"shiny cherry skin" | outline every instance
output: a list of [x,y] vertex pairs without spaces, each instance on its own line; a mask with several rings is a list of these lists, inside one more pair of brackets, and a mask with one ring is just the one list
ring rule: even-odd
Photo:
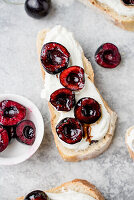
[[118,49],[114,44],[110,43],[104,43],[106,44],[102,44],[97,50],[95,54],[95,59],[98,64],[102,67],[107,68],[114,68],[116,67],[120,64],[121,60],[121,56]]
[[50,97],[50,103],[59,111],[69,111],[74,107],[75,103],[75,94],[73,93],[74,92],[66,88],[62,88],[60,89],[59,89],[53,92]]
[[23,199],[26,200],[48,200],[48,196],[47,195],[45,192],[38,190],[36,190],[31,192]]
[[34,18],[39,19],[47,15],[49,12],[51,4],[51,0],[26,0],[25,3],[25,5],[24,5],[26,13],[30,16]]
[[41,59],[42,66],[44,67],[45,71],[51,74],[56,74],[62,71],[68,67],[69,62],[70,54],[66,48],[62,45],[58,43],[54,42],[50,42],[50,43],[43,44],[45,45],[42,47],[40,59]]
[[61,72],[60,77],[60,81],[63,86],[69,89],[74,90],[74,91],[83,89],[85,83],[84,70],[84,69],[78,66],[72,66],[68,68]]
[[60,121],[56,127],[56,131],[59,138],[66,143],[70,144],[74,144],[80,142],[82,140],[83,134],[83,129],[82,125],[77,119],[73,118],[64,118],[64,119]]
[[28,145],[32,145],[33,144],[35,140],[35,136],[36,130],[35,126],[33,122],[29,120],[24,120],[22,121],[17,125],[16,130],[16,139],[20,142],[24,143]]
[[74,113],[75,117],[81,122],[83,123],[90,124],[95,123],[101,116],[101,109],[99,103],[95,100],[92,98],[87,97],[80,99],[75,106]]
[[0,124],[4,126],[13,126],[15,125],[25,118],[26,114],[26,108],[20,104],[14,101],[10,100],[2,100],[4,101],[0,102]]
[[134,5],[134,0],[122,0],[125,5],[129,6]]

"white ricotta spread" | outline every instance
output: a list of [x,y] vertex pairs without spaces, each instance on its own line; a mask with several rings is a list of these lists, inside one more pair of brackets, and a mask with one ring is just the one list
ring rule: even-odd
[[64,191],[60,193],[45,193],[48,195],[49,199],[54,200],[64,200],[62,199],[67,200],[94,200],[96,199],[86,194],[73,191],[72,192],[71,190],[66,192]]
[[134,129],[132,129],[130,133],[129,134],[128,136],[127,134],[127,143],[131,150],[134,152]]
[[[106,134],[108,130],[110,122],[110,116],[106,108],[105,107],[103,102],[99,94],[91,80],[90,80],[86,74],[85,75],[85,85],[83,89],[78,92],[75,92],[75,96],[76,102],[80,99],[84,97],[89,97],[93,98],[100,104],[101,108],[101,113],[102,115],[100,119],[95,123],[90,125],[91,129],[91,140],[99,140],[103,138]],[[44,44],[50,42],[56,42],[61,44],[65,47],[66,47],[70,54],[70,61],[69,66],[73,65],[77,65],[83,68],[84,68],[82,58],[82,54],[83,52],[81,46],[76,41],[72,33],[67,31],[64,27],[63,27],[59,25],[51,29],[46,35],[46,37],[44,41]],[[45,98],[49,101],[51,93],[52,93],[56,90],[63,87],[60,83],[59,79],[56,75],[52,75],[46,72],[45,74],[44,89],[43,89],[40,97]],[[89,144],[89,142],[85,140],[87,139],[82,139],[79,143],[73,144],[68,144],[64,142],[59,139],[62,143],[65,146],[70,149],[81,150],[88,148]],[[69,117],[74,117],[74,110],[72,109],[71,111],[67,112],[59,111],[59,119],[57,123],[64,118]]]
[[120,15],[125,16],[134,16],[134,6],[132,7],[133,6],[129,7],[131,6],[126,6],[120,1],[122,0],[96,0],[99,2],[105,4],[116,12]]

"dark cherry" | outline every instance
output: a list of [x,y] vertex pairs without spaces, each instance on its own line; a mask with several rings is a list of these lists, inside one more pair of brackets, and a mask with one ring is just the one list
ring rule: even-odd
[[4,151],[7,147],[9,143],[9,139],[8,134],[6,129],[4,129],[1,125],[0,127],[0,152]]
[[60,81],[63,86],[69,89],[74,90],[80,90],[84,87],[85,81],[84,73],[84,69],[78,66],[72,66],[68,68],[61,72],[60,77]]
[[120,64],[121,60],[121,56],[119,52],[117,47],[113,44],[109,43],[104,43],[106,44],[102,44],[97,50],[95,54],[95,59],[97,63],[101,66],[105,68],[114,68],[118,66]]
[[42,47],[41,54],[41,62],[44,68],[48,73],[52,74],[56,74],[62,71],[68,67],[70,54],[64,46],[58,43],[52,42],[48,43],[47,43]]
[[60,121],[56,127],[56,131],[59,138],[65,142],[69,144],[74,144],[80,142],[83,136],[83,129],[82,125],[77,119],[73,118],[64,118],[64,119]]
[[28,145],[32,145],[34,143],[35,139],[35,134],[36,130],[35,126],[33,122],[29,120],[25,120],[21,121],[17,126],[16,131],[16,139],[20,142],[24,143]]
[[101,116],[101,109],[99,103],[95,100],[91,98],[87,97],[80,99],[77,103],[74,110],[75,117],[81,122],[83,123],[90,124],[95,123]]
[[16,126],[4,126],[4,127],[7,131],[9,137],[9,141],[11,141],[11,139],[15,137],[16,133]]
[[134,5],[134,0],[122,0],[125,5]]
[[30,16],[34,18],[40,19],[41,18],[47,15],[49,11],[51,4],[51,0],[26,0],[25,3],[25,5],[24,5],[26,13]]
[[69,111],[74,107],[75,103],[75,95],[70,89],[64,88],[60,88],[62,89],[59,89],[53,92],[50,97],[50,101],[53,106],[59,111]]
[[97,140],[91,140],[90,144],[97,143],[99,141]]
[[19,122],[25,118],[26,112],[26,108],[20,104],[14,101],[9,100],[5,100],[1,102],[0,103],[0,124],[2,124],[4,126],[11,126],[15,125]]
[[27,195],[24,199],[25,200],[48,200],[47,194],[45,192],[38,190],[34,190],[36,191],[33,191]]

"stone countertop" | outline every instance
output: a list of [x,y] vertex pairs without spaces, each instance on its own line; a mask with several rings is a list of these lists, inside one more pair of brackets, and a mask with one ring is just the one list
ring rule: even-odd
[[[0,93],[14,93],[25,96],[34,102],[40,110],[44,118],[45,126],[45,134],[44,139],[38,151],[28,160],[16,166],[4,166],[0,167],[0,200],[15,200],[17,196],[25,195],[31,191],[37,189],[45,190],[58,185],[64,182],[77,178],[86,179],[97,186],[104,195],[107,200],[134,200],[134,163],[129,157],[127,149],[125,145],[125,132],[128,127],[134,124],[134,37],[134,33],[125,31],[117,27],[106,17],[96,9],[88,8],[76,1],[70,0],[66,1],[60,0],[53,0],[51,11],[48,16],[40,20],[36,20],[27,16],[22,5],[20,6],[8,5],[1,0],[0,5]],[[38,31],[44,28],[52,27],[58,23],[66,27],[75,34],[76,39],[80,42],[86,56],[91,62],[93,66],[95,74],[95,82],[101,93],[112,109],[116,111],[118,115],[118,121],[114,139],[109,149],[99,157],[94,159],[75,163],[64,162],[61,158],[55,146],[50,126],[50,118],[46,102],[40,98],[40,93],[43,86],[43,82],[41,76],[41,72],[37,56],[36,47],[36,38]],[[98,66],[94,60],[94,54],[99,45],[105,42],[111,42],[118,46],[122,57],[122,62],[116,69],[105,69]]]

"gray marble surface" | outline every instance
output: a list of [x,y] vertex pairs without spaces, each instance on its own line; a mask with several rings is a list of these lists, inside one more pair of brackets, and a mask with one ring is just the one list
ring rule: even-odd
[[[14,93],[26,96],[34,102],[40,110],[44,118],[45,126],[45,134],[44,139],[38,151],[30,159],[23,163],[15,166],[4,166],[0,167],[0,200],[14,200],[19,196],[24,195],[35,189],[39,189],[44,190],[59,185],[64,182],[77,178],[86,179],[96,185],[104,195],[107,200],[134,200],[134,163],[129,157],[125,144],[125,132],[128,127],[134,124],[134,33],[125,31],[117,27],[112,23],[101,13],[95,9],[88,8],[78,2],[70,0],[54,0],[50,14],[46,18],[39,20],[33,19],[26,15],[23,6],[8,5],[0,0],[0,93]],[[118,121],[114,139],[111,146],[107,151],[97,158],[77,163],[67,163],[62,160],[55,146],[49,122],[50,118],[46,102],[40,99],[40,92],[43,86],[43,82],[41,77],[41,73],[36,51],[36,36],[38,31],[44,28],[51,27],[57,24],[61,24],[74,32],[76,38],[82,46],[87,57],[93,65],[96,84],[103,96],[109,104],[111,108],[117,112],[118,116]],[[112,42],[118,46],[122,57],[122,62],[116,69],[110,70],[99,67],[94,60],[94,54],[98,46],[105,42]]]

